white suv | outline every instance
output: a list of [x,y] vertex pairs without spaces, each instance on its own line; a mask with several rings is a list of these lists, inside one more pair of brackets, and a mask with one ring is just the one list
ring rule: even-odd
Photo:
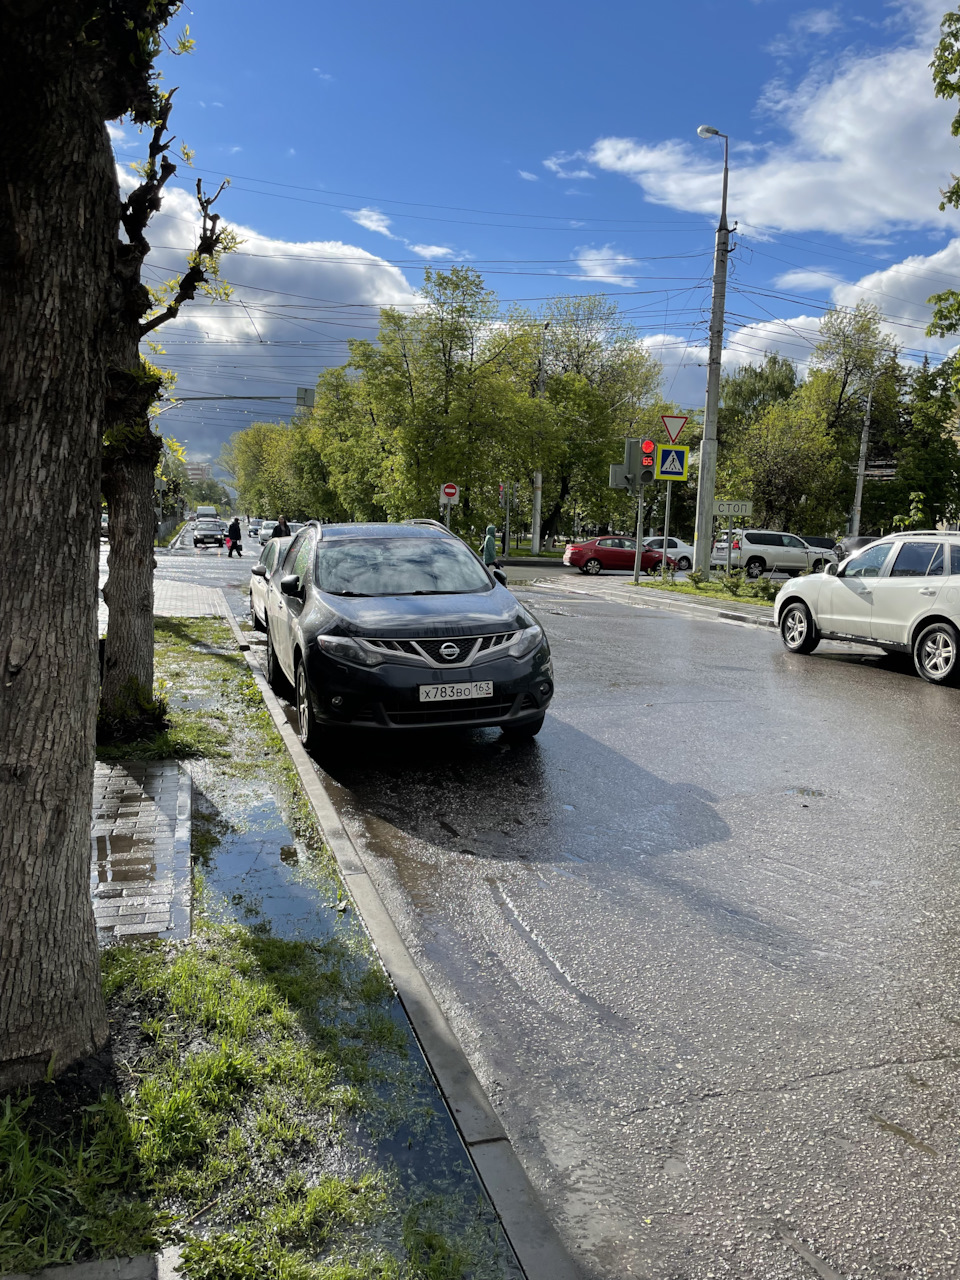
[[883,537],[844,560],[838,569],[830,564],[825,572],[783,585],[775,600],[774,613],[785,647],[793,653],[811,653],[823,638],[874,645],[886,651],[911,653],[918,674],[935,684],[952,684],[960,680],[960,535],[933,531],[912,531]]
[[[810,544],[797,535],[769,530],[734,530],[730,556],[731,568],[744,569],[749,578],[758,578],[765,572],[781,571],[792,576],[807,571],[819,573],[830,563],[836,563],[837,557],[833,552]],[[712,549],[710,560],[711,568],[726,568],[729,536],[725,532],[720,534]]]

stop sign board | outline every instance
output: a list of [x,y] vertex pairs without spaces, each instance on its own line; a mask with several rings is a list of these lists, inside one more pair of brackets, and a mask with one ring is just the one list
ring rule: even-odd
[[440,497],[441,503],[445,504],[456,505],[459,501],[459,487],[457,484],[448,482],[441,486]]

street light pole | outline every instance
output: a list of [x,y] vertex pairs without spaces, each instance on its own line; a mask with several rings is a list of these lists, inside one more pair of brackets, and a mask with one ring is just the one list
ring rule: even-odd
[[[533,482],[533,494],[531,524],[531,554],[536,555],[540,553],[540,532],[542,497],[542,468],[537,468],[534,473]],[[544,396],[545,382],[545,350],[546,334],[551,322],[547,321],[543,326],[538,376],[538,397],[541,404]]]
[[728,164],[728,136],[710,126],[703,125],[697,130],[700,137],[722,137],[724,145],[724,155],[721,212],[716,237],[709,343],[708,371],[703,436],[700,449],[694,553],[695,568],[709,578],[713,525],[713,507],[716,479],[717,457],[717,432],[725,308],[725,297],[730,234],[727,222]]

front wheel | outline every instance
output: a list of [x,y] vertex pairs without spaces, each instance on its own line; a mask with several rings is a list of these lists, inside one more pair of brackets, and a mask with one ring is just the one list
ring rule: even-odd
[[512,726],[502,726],[502,732],[504,737],[511,741],[520,742],[530,740],[539,733],[544,723],[545,713],[541,713],[539,717],[520,725]]
[[916,639],[913,650],[914,664],[919,675],[930,683],[945,685],[957,684],[960,674],[960,638],[955,628],[948,622],[937,622],[923,630]]
[[318,744],[319,734],[310,698],[304,661],[300,660],[297,665],[296,674],[296,704],[298,719],[298,735],[303,746],[308,750],[314,750]]
[[591,575],[595,575],[600,573],[602,566],[598,558],[590,558],[583,567],[583,572]]
[[689,557],[683,556],[675,563],[678,571],[688,571],[692,568],[692,563]]
[[786,607],[780,619],[780,632],[785,647],[792,653],[807,654],[813,651],[821,641],[808,607],[801,602],[794,602]]
[[813,562],[812,569],[812,573],[821,573],[824,571],[826,562],[822,559],[818,559]]
[[745,566],[747,577],[751,579],[756,579],[763,575],[766,568],[764,560],[757,557],[753,557],[747,561]]

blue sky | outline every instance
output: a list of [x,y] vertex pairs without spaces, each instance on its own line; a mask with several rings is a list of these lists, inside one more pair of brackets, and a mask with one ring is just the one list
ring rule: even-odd
[[[683,405],[701,405],[713,238],[720,188],[720,144],[696,138],[698,124],[712,123],[731,138],[730,216],[739,222],[728,303],[727,368],[776,350],[804,364],[824,308],[865,297],[879,304],[908,359],[946,354],[953,344],[924,337],[927,295],[960,280],[960,214],[938,212],[939,189],[960,162],[949,128],[952,107],[933,98],[928,68],[944,0],[843,0],[823,6],[784,0],[677,0],[673,3],[433,3],[339,5],[213,0],[182,11],[170,34],[187,22],[198,45],[193,56],[161,60],[166,84],[179,86],[171,127],[195,152],[195,172],[182,166],[152,231],[151,277],[168,277],[195,236],[192,183],[233,180],[217,207],[246,241],[223,267],[236,292],[228,304],[198,303],[160,334],[181,395],[277,395],[274,401],[187,401],[160,420],[197,457],[215,457],[227,434],[258,418],[288,417],[295,385],[312,385],[322,366],[344,361],[348,336],[373,336],[379,305],[416,306],[423,266],[471,262],[504,300],[539,301],[561,292],[601,292],[615,297],[664,365],[664,391]],[[135,129],[121,121],[111,130],[123,165],[143,149]]]

